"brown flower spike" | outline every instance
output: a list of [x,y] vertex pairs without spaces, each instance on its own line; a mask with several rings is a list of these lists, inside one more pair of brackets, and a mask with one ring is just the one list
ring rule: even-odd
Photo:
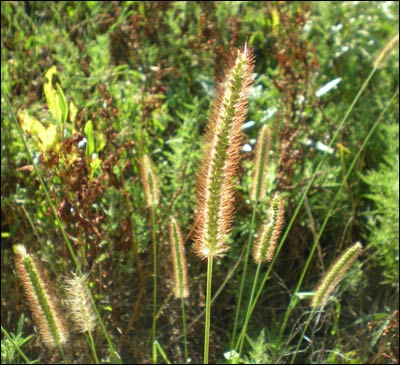
[[254,57],[251,50],[245,45],[243,49],[236,52],[221,82],[217,87],[217,97],[207,126],[206,139],[207,144],[205,154],[198,181],[198,207],[196,221],[196,228],[195,251],[202,258],[221,256],[227,250],[226,241],[226,236],[231,229],[234,213],[234,179],[238,171],[240,156],[240,147],[242,139],[241,126],[245,118],[247,107],[247,98],[249,89],[251,85],[254,66]]
[[15,245],[14,248],[17,273],[25,293],[34,321],[38,328],[44,343],[50,350],[66,343],[68,338],[68,332],[54,300],[49,294],[46,283],[42,276],[39,266],[30,254],[29,255],[23,245]]

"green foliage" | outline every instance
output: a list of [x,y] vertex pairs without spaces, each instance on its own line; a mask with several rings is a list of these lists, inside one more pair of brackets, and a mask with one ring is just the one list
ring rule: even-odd
[[385,124],[381,129],[379,137],[382,142],[386,144],[387,150],[383,158],[383,161],[379,164],[378,169],[370,170],[363,175],[363,179],[369,186],[369,192],[364,196],[373,201],[375,206],[373,210],[367,212],[366,216],[369,233],[367,237],[369,245],[374,249],[373,261],[380,266],[384,277],[381,284],[388,284],[398,289],[399,277],[399,171],[399,126],[397,123],[389,125]]
[[[24,314],[21,314],[17,324],[16,333],[9,333],[11,340],[6,336],[1,340],[1,364],[23,364],[19,351],[24,345],[32,339],[33,335],[25,337],[23,332],[24,318],[25,320]],[[27,363],[36,363],[37,361],[34,362],[30,361]]]

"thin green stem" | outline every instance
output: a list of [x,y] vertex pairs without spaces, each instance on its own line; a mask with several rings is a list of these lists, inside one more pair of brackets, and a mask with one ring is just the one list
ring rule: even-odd
[[96,364],[98,364],[100,363],[98,358],[92,334],[89,330],[88,334],[90,347]]
[[185,362],[188,363],[188,359],[187,334],[186,320],[185,309],[185,304],[183,294],[183,287],[181,287],[181,299],[182,317],[183,330],[184,342],[184,350]]
[[[244,262],[243,273],[241,277],[241,281],[238,301],[236,306],[235,317],[234,327],[231,342],[231,349],[235,348],[234,347],[235,340],[237,329],[239,316],[241,307],[241,303],[243,295],[244,284],[245,282],[250,251],[250,248],[252,244],[253,236],[253,230],[255,218],[257,207],[258,202],[257,201],[254,203],[252,217],[249,231],[249,235],[248,242],[246,247],[245,258]],[[234,361],[233,357],[231,361]]]
[[252,313],[251,309],[253,301],[260,272],[261,266],[264,262],[260,261],[257,266],[256,274],[254,279],[251,293],[247,309],[246,314],[245,322],[244,323],[243,328],[239,337],[238,342],[236,345],[235,350],[239,345],[239,359],[240,359],[244,342],[244,338],[247,330],[248,323],[250,319]]
[[204,364],[208,364],[209,352],[209,346],[210,328],[210,324],[211,302],[211,293],[212,275],[213,261],[213,257],[211,254],[208,258],[207,275],[207,279],[206,302],[206,319],[205,326],[204,349]]
[[152,331],[153,355],[152,359],[154,364],[157,364],[157,351],[154,345],[156,340],[156,332],[157,310],[157,253],[156,236],[156,232],[155,211],[156,207],[152,206],[150,210],[152,226],[151,231],[152,229],[152,234],[153,256],[153,316]]
[[[28,358],[20,348],[20,347],[11,337],[5,329],[1,325],[1,331],[3,334],[14,347],[19,354],[24,360],[26,363],[30,364],[31,362]],[[2,340],[2,346],[6,346],[5,345]]]

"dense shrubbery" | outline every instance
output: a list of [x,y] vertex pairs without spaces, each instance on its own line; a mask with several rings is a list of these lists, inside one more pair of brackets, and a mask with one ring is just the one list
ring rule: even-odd
[[[22,2],[2,2],[2,163],[2,362],[52,361],[93,362],[118,361],[118,353],[124,363],[148,363],[158,361],[184,362],[187,352],[193,363],[203,363],[203,341],[207,264],[196,256],[192,246],[196,224],[196,179],[205,149],[204,137],[216,86],[232,56],[232,50],[248,43],[254,52],[255,64],[235,183],[235,216],[225,258],[213,260],[212,294],[217,296],[211,307],[210,362],[238,361],[236,340],[243,338],[240,361],[252,363],[303,362],[339,363],[398,361],[398,235],[398,39],[379,65],[375,65],[379,53],[398,32],[398,3],[388,2]],[[23,244],[38,266],[47,271],[49,292],[63,298],[71,284],[64,286],[64,277],[73,272],[86,274],[93,302],[97,326],[91,335],[71,334],[63,351],[47,351],[34,330],[30,311],[35,305],[23,298],[15,263],[14,244]],[[267,173],[267,196],[279,191],[285,202],[285,221],[282,238],[271,264],[246,263],[247,249],[270,206],[251,197],[257,134],[267,124],[271,132]],[[363,254],[352,266],[322,311],[310,309],[310,293],[334,261],[358,240],[363,244]],[[178,219],[186,249],[190,297],[175,300],[169,247],[171,217]],[[150,204],[143,171],[158,182],[159,203]],[[250,298],[256,298],[250,319],[246,310]],[[151,173],[142,156],[149,156],[155,173]],[[157,344],[151,343],[156,324]],[[245,322],[247,336],[239,336]],[[156,287],[157,309],[153,310]],[[183,339],[187,331],[187,350]]]

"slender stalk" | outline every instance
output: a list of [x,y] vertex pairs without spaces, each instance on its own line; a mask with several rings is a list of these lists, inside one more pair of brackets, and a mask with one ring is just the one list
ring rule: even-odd
[[[1,325],[1,331],[3,334],[7,339],[13,346],[26,363],[30,364],[32,363],[24,353],[21,349],[19,345],[14,341],[6,330]],[[2,346],[5,346],[4,342],[3,344],[2,342]]]
[[208,258],[207,275],[207,279],[206,302],[206,321],[205,326],[204,349],[204,364],[208,364],[209,356],[209,348],[210,328],[210,324],[211,302],[211,294],[212,276],[213,260],[213,256],[209,256]]
[[[152,335],[152,341],[154,346],[156,339],[156,332],[157,310],[157,257],[156,232],[155,211],[155,207],[151,208],[152,232],[153,258],[153,312]],[[157,347],[153,346],[153,363],[157,365],[157,353],[156,348]]]
[[198,181],[198,210],[196,220],[195,242],[194,249],[200,258],[208,260],[207,281],[205,338],[204,345],[204,363],[208,364],[209,350],[210,320],[212,269],[213,258],[222,256],[229,248],[226,244],[227,236],[231,229],[235,211],[234,200],[235,187],[234,182],[237,175],[240,161],[240,147],[242,138],[241,125],[244,120],[247,107],[247,96],[252,80],[252,73],[254,66],[254,57],[246,44],[242,50],[237,52],[235,57],[218,87],[218,96],[214,105],[214,111],[208,122],[206,138],[208,143]]
[[184,299],[185,298],[181,297],[181,301],[182,319],[183,328],[184,344],[184,348],[185,362],[187,363],[189,359],[188,354],[188,348],[187,343],[188,345],[187,338],[187,328],[186,324],[185,305]]
[[149,208],[151,224],[151,232],[153,252],[153,311],[152,334],[152,359],[153,363],[157,364],[157,349],[155,345],[156,341],[156,332],[157,310],[157,254],[156,233],[157,229],[155,216],[157,207],[159,203],[159,192],[157,178],[155,174],[152,162],[148,155],[143,155],[139,162],[141,180],[144,188],[147,206]]
[[185,305],[184,298],[189,297],[189,291],[187,279],[187,273],[186,256],[185,256],[183,240],[180,228],[175,218],[172,218],[170,222],[170,234],[171,256],[174,275],[174,296],[181,299],[182,320],[183,326],[184,348],[185,358],[185,362],[188,362],[187,333],[186,324]]
[[330,294],[342,279],[350,267],[362,252],[362,245],[358,242],[347,249],[331,267],[324,276],[318,286],[316,291],[314,293],[313,299],[311,304],[312,310],[304,326],[303,330],[291,359],[291,363],[293,364],[307,329],[316,310],[324,306],[326,303]]
[[244,323],[243,328],[239,337],[238,342],[235,347],[236,350],[239,347],[238,355],[239,359],[240,359],[244,342],[244,338],[246,333],[249,320],[252,313],[250,309],[252,305],[254,296],[256,291],[256,288],[259,276],[262,263],[262,261],[260,261],[257,266],[257,268],[253,283],[252,289],[247,309],[246,314],[245,322]]
[[[243,272],[241,276],[241,280],[239,292],[239,296],[238,301],[236,306],[235,315],[234,327],[232,336],[231,341],[231,349],[234,349],[235,339],[237,330],[238,322],[243,294],[245,280],[246,280],[247,269],[250,253],[250,248],[252,244],[253,236],[253,230],[258,201],[254,202],[252,217],[249,232],[249,236],[246,248],[245,256],[244,261]],[[234,358],[231,359],[234,361]]]

